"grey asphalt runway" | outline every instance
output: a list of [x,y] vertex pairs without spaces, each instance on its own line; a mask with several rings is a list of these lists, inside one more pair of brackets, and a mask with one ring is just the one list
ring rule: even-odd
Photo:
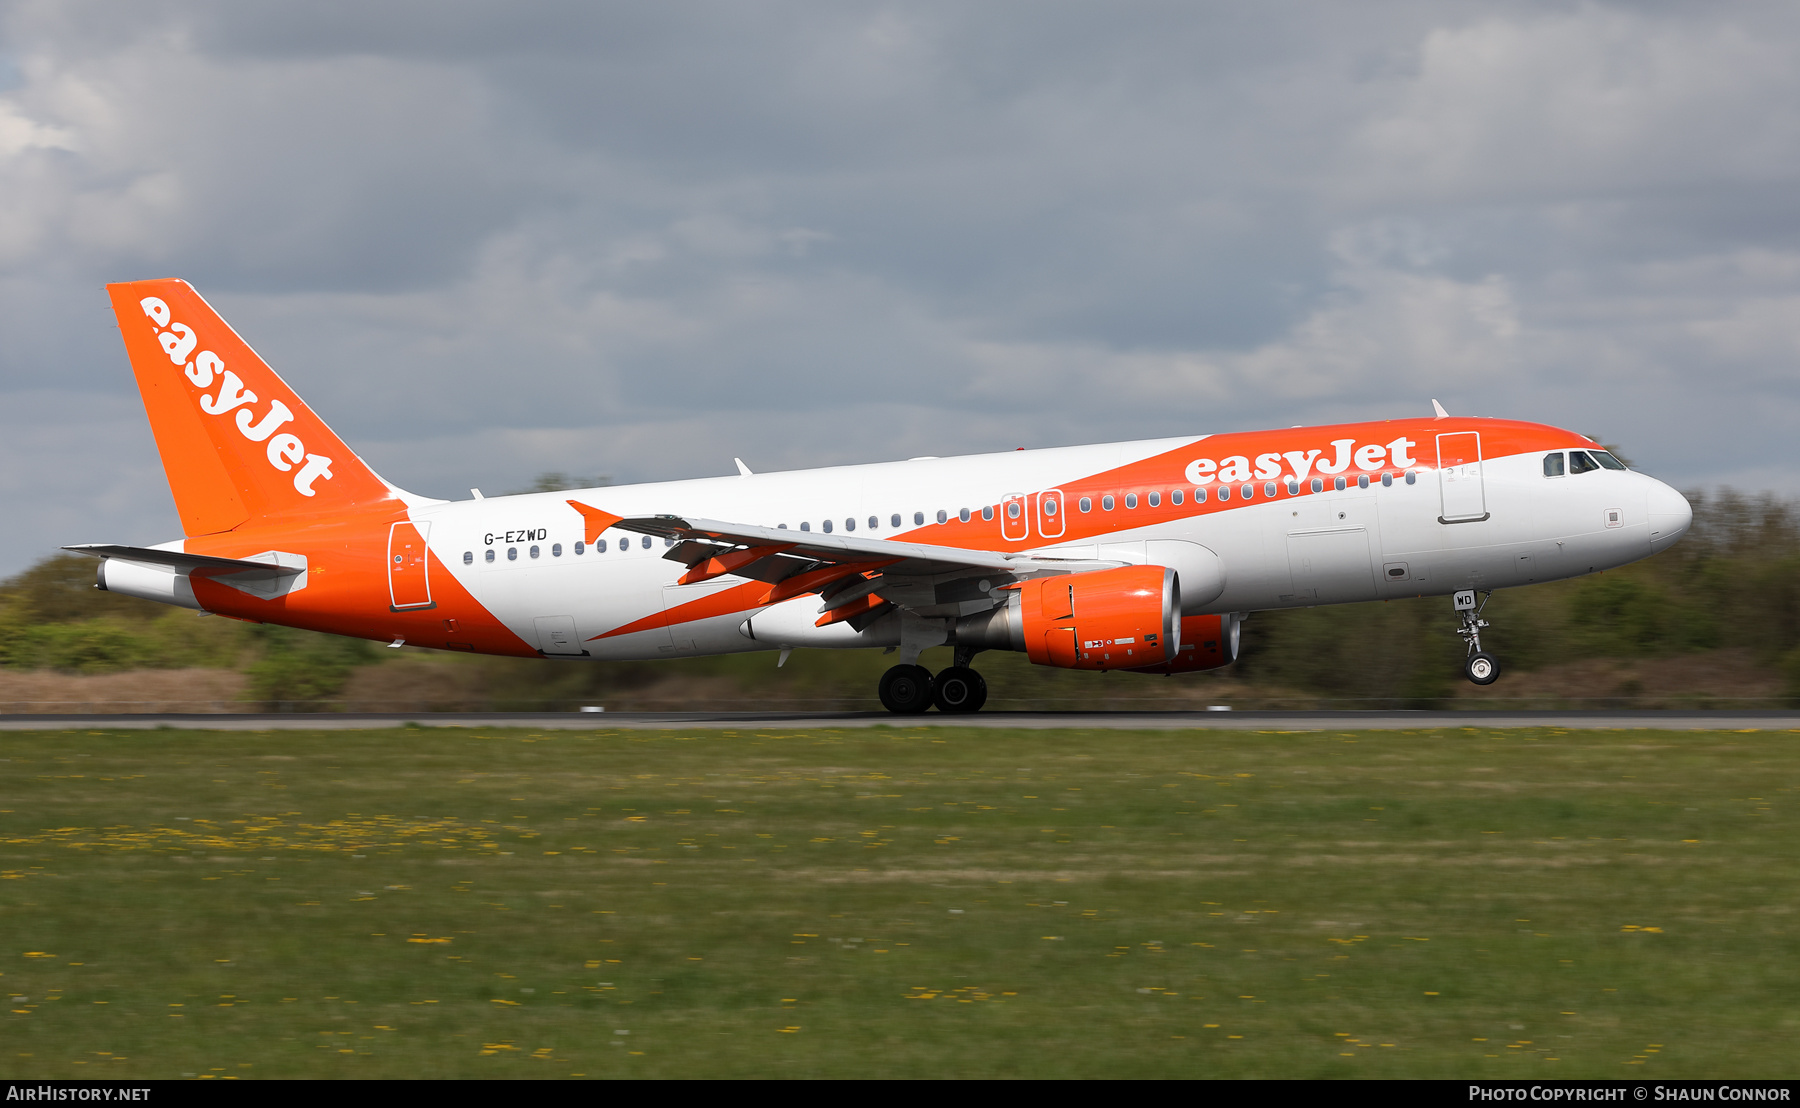
[[932,713],[904,718],[883,712],[830,713],[710,712],[417,713],[26,715],[0,715],[0,730],[60,731],[174,728],[237,731],[382,729],[414,725],[431,728],[515,728],[573,730],[614,729],[768,729],[950,726],[982,728],[1175,730],[1192,729],[1286,731],[1549,727],[1590,730],[1646,729],[1680,731],[1757,730],[1800,731],[1800,711],[1593,711],[1418,712],[1396,711],[985,712],[966,717]]

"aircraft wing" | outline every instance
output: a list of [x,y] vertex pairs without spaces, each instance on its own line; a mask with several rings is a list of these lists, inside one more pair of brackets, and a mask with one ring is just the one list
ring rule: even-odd
[[298,575],[306,570],[305,564],[285,565],[275,561],[237,559],[191,554],[161,549],[108,544],[83,544],[61,547],[71,552],[103,558],[113,558],[145,564],[165,566],[183,573],[204,570],[216,573],[239,573],[247,571],[257,571],[274,576]]
[[997,604],[1000,587],[1031,577],[1113,567],[1124,563],[959,548],[841,534],[823,534],[668,515],[615,519],[612,527],[675,541],[665,557],[690,567],[679,583],[692,584],[728,574],[770,584],[758,603],[769,604],[815,592],[823,598],[818,626],[847,620],[857,630],[897,607],[928,615],[955,615]]
[[[806,532],[667,515],[646,517],[624,518],[613,524],[616,528],[692,544],[685,550],[679,545],[666,556],[692,566],[704,557],[736,550],[769,551],[756,560],[781,557],[799,566],[809,562],[842,565],[879,562],[885,574],[910,577],[936,576],[959,571],[985,571],[1026,576],[1113,567],[1123,562],[1061,559],[1018,553],[1006,553],[855,536]],[[758,574],[737,574],[765,579]]]

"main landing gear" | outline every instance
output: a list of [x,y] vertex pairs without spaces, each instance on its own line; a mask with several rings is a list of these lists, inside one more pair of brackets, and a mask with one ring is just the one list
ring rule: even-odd
[[958,648],[954,653],[954,664],[938,673],[935,678],[923,666],[901,664],[891,668],[880,678],[879,695],[883,706],[895,714],[922,714],[935,704],[940,712],[954,714],[978,712],[987,700],[987,685],[981,675],[969,666],[975,651]]
[[1480,630],[1491,625],[1480,617],[1493,591],[1487,589],[1478,606],[1475,590],[1461,590],[1453,594],[1453,603],[1459,617],[1458,633],[1467,643],[1467,655],[1463,669],[1466,678],[1474,684],[1484,686],[1491,684],[1499,677],[1500,667],[1497,658],[1481,649]]

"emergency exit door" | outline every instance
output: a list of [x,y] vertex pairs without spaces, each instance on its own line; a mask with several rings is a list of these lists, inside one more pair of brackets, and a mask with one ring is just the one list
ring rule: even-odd
[[392,611],[434,608],[430,592],[426,538],[429,532],[430,523],[399,522],[391,525],[388,546],[387,566]]
[[1483,481],[1480,437],[1478,432],[1444,433],[1436,436],[1442,512],[1438,520],[1443,523],[1471,522],[1488,519]]

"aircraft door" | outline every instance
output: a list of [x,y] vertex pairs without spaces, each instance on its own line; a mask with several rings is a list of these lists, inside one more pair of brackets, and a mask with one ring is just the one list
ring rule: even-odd
[[1037,524],[1039,536],[1043,538],[1056,538],[1063,535],[1065,527],[1063,515],[1063,499],[1060,490],[1047,490],[1037,494]]
[[392,611],[430,608],[435,606],[431,598],[428,571],[428,550],[426,542],[430,527],[429,523],[398,522],[391,525],[388,547],[387,565]]
[[1024,494],[1009,494],[1004,497],[1000,507],[1001,513],[1003,536],[1007,541],[1023,541],[1029,536],[1029,504]]
[[1480,521],[1488,518],[1482,472],[1480,437],[1478,432],[1456,432],[1437,435],[1437,446],[1442,512],[1438,521],[1445,523]]

